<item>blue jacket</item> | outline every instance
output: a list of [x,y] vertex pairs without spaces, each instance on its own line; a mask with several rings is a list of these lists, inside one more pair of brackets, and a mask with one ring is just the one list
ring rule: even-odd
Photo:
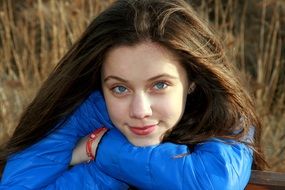
[[[236,142],[225,143],[220,139],[212,139],[196,146],[193,152],[189,153],[187,146],[170,143],[164,143],[156,146],[140,147],[132,146],[120,132],[113,127],[107,113],[106,106],[102,95],[98,92],[94,92],[76,110],[61,127],[45,138],[28,148],[10,157],[5,167],[0,186],[0,190],[5,189],[92,189],[96,190],[103,189],[127,189],[131,185],[143,190],[152,189],[178,189],[226,189],[237,190],[244,189],[249,179],[250,175],[252,160],[252,152],[246,145]],[[103,125],[111,129],[106,134],[102,139],[97,154],[95,162],[85,163],[77,165],[69,169],[72,151],[78,140],[92,131]],[[252,139],[252,133],[247,136]]]

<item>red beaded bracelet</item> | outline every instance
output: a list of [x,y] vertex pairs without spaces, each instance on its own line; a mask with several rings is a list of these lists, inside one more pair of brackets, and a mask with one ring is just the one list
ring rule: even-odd
[[89,158],[90,158],[88,162],[90,162],[90,161],[95,159],[95,157],[93,153],[92,152],[92,145],[93,141],[97,138],[99,133],[108,129],[104,127],[101,128],[97,129],[89,135],[88,139],[86,143],[86,153]]

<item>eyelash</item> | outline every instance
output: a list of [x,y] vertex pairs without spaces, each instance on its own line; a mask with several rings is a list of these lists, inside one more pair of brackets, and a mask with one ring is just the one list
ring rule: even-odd
[[169,87],[170,86],[168,82],[164,81],[157,81],[159,82],[155,82],[153,85],[153,88],[155,88],[155,86],[159,84],[163,84],[163,87],[159,89],[154,89],[157,91],[163,90]]
[[[156,91],[160,91],[164,90],[170,86],[170,84],[168,82],[164,81],[158,81],[154,83],[153,82],[152,89],[153,90],[156,92]],[[115,94],[121,96],[122,96],[128,93],[129,89],[128,91],[128,88],[122,85],[118,85],[113,87],[112,86],[111,91]],[[159,84],[163,84],[163,87],[161,88],[156,88],[156,84],[157,85]],[[116,90],[119,90],[119,88],[124,88],[124,92],[120,92]]]
[[121,85],[117,85],[119,86],[116,86],[112,88],[111,87],[112,92],[113,92],[118,95],[122,95],[126,92],[120,92],[116,91],[116,89],[120,90],[118,89],[121,88],[121,87],[125,89],[125,90],[129,90],[127,88]]

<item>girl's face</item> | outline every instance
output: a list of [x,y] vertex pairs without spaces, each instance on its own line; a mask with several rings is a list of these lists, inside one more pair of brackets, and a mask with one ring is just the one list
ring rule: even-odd
[[171,52],[165,48],[155,43],[149,42],[144,42],[133,46],[122,46],[112,49],[107,55],[102,68],[102,82],[103,92],[110,117],[113,123],[127,138],[131,143],[137,146],[148,146],[160,143],[165,132],[175,126],[183,115],[187,95],[188,85],[189,87],[186,71]]

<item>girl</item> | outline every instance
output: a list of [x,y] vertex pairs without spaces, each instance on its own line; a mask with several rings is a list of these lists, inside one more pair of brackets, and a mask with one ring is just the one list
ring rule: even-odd
[[[52,189],[126,189],[130,187],[141,189],[244,189],[249,179],[253,159],[255,167],[260,168],[263,164],[259,146],[260,124],[254,110],[252,100],[241,85],[232,65],[227,61],[220,43],[214,34],[197,15],[187,3],[181,0],[119,0],[101,14],[92,22],[79,40],[63,58],[44,84],[33,101],[22,116],[13,136],[8,143],[5,150],[1,152],[1,162],[8,157],[1,183],[1,188]],[[92,135],[86,135],[103,126],[110,130],[97,131]],[[87,164],[79,162],[95,159]],[[77,164],[70,169],[69,163]],[[78,140],[85,136],[82,140],[75,147]]]

